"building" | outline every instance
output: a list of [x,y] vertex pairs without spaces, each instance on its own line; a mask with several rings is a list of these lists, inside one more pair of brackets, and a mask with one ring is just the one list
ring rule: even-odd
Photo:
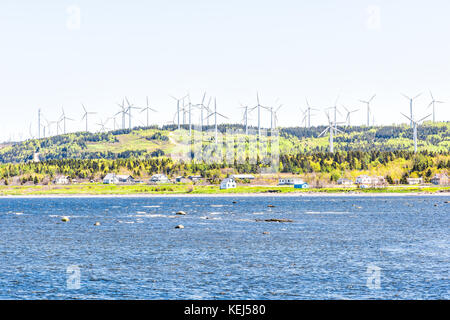
[[252,180],[256,178],[253,175],[249,174],[237,174],[229,176],[234,179],[241,179]]
[[115,184],[119,183],[119,179],[117,177],[114,173],[108,173],[103,179],[103,183],[106,184]]
[[150,178],[150,182],[159,183],[168,183],[169,181],[168,177],[164,174],[155,174]]
[[447,174],[445,173],[441,173],[439,174],[435,174],[435,176],[430,180],[432,184],[439,185],[448,185],[449,183],[449,178]]
[[341,178],[337,180],[337,184],[342,185],[352,185],[353,183],[353,181],[349,179],[343,178]]
[[103,179],[103,183],[106,184],[130,183],[134,183],[134,178],[130,175],[117,175],[114,173],[108,173]]
[[188,176],[188,180],[189,179],[194,182],[199,181],[203,178],[202,177],[201,175],[190,175],[192,176]]
[[279,178],[278,186],[279,185],[291,185],[302,184],[305,182],[301,179],[297,178]]
[[116,175],[117,179],[118,177],[119,183],[134,183],[135,180],[134,179],[131,175]]
[[236,188],[236,183],[234,179],[232,178],[225,178],[220,184],[220,189],[225,189]]
[[307,183],[303,183],[301,184],[294,184],[294,188],[297,189],[309,188],[309,185]]
[[372,184],[372,178],[370,176],[366,175],[361,175],[359,176],[355,179],[355,183],[358,184],[363,184],[367,185],[368,184]]
[[69,180],[67,176],[59,176],[55,178],[53,182],[55,184],[61,185],[65,185],[69,184]]
[[406,179],[409,185],[413,185],[422,184],[423,182],[423,178],[421,177],[419,178],[408,178]]

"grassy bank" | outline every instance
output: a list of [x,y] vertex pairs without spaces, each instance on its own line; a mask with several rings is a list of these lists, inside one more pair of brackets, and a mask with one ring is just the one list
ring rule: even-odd
[[291,186],[239,186],[234,189],[220,190],[219,186],[211,185],[201,185],[197,186],[189,185],[115,185],[93,184],[76,184],[64,186],[50,185],[45,186],[41,185],[17,186],[0,186],[0,196],[53,195],[121,195],[144,194],[238,194],[267,193],[269,194],[284,193],[359,193],[364,194],[377,193],[435,193],[448,192],[450,195],[450,187],[428,186],[421,187],[415,186],[395,186],[383,188],[369,189],[343,188],[321,188],[295,189]]

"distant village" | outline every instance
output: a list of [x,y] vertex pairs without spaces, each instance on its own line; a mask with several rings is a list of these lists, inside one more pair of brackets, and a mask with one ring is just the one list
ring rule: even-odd
[[[370,188],[380,188],[385,187],[391,184],[398,185],[400,181],[396,180],[389,184],[384,177],[380,176],[359,175],[353,180],[346,178],[341,178],[337,180],[335,184],[324,185],[316,182],[311,185],[298,176],[278,176],[274,175],[263,178],[249,174],[233,174],[225,178],[220,183],[220,189],[228,189],[235,188],[239,185],[267,185],[290,186],[297,189],[328,187],[347,187]],[[153,175],[147,180],[136,179],[131,175],[108,173],[99,181],[90,180],[91,183],[100,182],[106,185],[123,185],[146,184],[150,185],[165,184],[201,184],[206,185],[210,184],[202,175],[178,176],[171,178],[162,173]],[[422,178],[407,178],[407,185],[432,185],[445,186],[450,185],[450,180],[447,173],[440,173],[434,175],[430,180],[430,184],[425,184]],[[52,184],[59,185],[77,184],[82,182],[65,176],[57,176],[52,180]]]

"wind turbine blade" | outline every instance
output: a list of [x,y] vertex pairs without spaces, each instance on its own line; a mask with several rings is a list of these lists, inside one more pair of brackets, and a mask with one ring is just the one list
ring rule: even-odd
[[417,98],[423,94],[421,93],[420,93],[414,97],[413,100]]
[[228,119],[229,118],[225,116],[217,112],[216,111],[217,115],[218,115],[224,118]]
[[318,137],[320,137],[326,133],[329,128],[330,130],[330,127],[328,127],[320,133]]
[[402,93],[400,94],[406,98],[406,99],[411,100],[411,98],[406,95]]
[[415,121],[413,120],[408,116],[402,113],[401,113],[403,116],[412,121]]
[[370,103],[375,97],[376,95],[375,93],[369,100],[368,102]]
[[433,102],[435,100],[432,94],[431,90],[429,90],[430,95],[432,99]]
[[431,116],[431,114],[428,114],[428,115],[417,121],[417,123],[419,123],[427,118]]

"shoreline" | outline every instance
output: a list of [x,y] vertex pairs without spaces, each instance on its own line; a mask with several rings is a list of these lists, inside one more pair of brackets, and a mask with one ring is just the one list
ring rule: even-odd
[[347,193],[313,192],[309,193],[304,192],[300,193],[215,193],[193,194],[186,193],[174,194],[57,194],[35,195],[0,195],[0,199],[27,198],[110,198],[207,198],[215,198],[224,197],[228,198],[237,197],[400,197],[405,196],[409,197],[416,196],[425,196],[450,197],[450,192],[438,192],[434,193],[424,192],[387,192],[385,193],[381,192]]

